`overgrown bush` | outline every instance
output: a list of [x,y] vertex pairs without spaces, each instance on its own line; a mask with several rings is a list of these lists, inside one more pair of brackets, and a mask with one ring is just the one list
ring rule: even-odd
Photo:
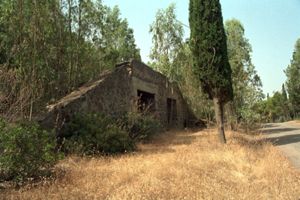
[[65,137],[62,148],[64,152],[70,153],[85,154],[89,155],[93,154],[102,153],[109,154],[120,153],[134,150],[135,146],[134,141],[129,137],[128,133],[118,126],[113,118],[106,116],[102,114],[97,114],[79,114],[75,115],[72,119],[67,125],[64,135],[69,135],[69,137]]
[[8,124],[4,121],[0,119],[0,181],[6,181],[11,180],[19,182],[23,182],[30,178],[36,178],[48,174],[56,162],[58,158],[58,154],[55,153],[54,150],[56,143],[55,136],[41,129],[37,124],[33,123]]
[[74,116],[68,124],[67,124],[63,133],[64,136],[62,144],[62,150],[67,153],[84,154],[89,155],[101,153],[106,154],[112,154],[133,151],[135,148],[135,142],[143,140],[147,140],[160,131],[161,127],[157,120],[152,115],[144,115],[140,113],[128,113],[111,117],[97,113],[90,113],[88,114],[78,114]]
[[257,130],[260,126],[260,118],[261,116],[256,112],[250,109],[241,109],[241,119],[240,124],[242,128],[243,128],[246,133],[250,132],[254,130]]
[[161,126],[157,119],[152,115],[140,113],[128,113],[124,115],[118,120],[119,126],[120,126],[129,133],[129,135],[132,139],[137,140],[148,140],[154,135],[160,132],[161,130]]

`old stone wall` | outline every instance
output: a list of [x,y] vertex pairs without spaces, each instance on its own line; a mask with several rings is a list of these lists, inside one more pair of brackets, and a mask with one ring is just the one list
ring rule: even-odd
[[[189,124],[196,119],[186,103],[179,89],[176,85],[170,83],[165,76],[153,70],[146,65],[138,61],[133,60],[133,61],[124,63],[117,66],[114,71],[105,73],[97,81],[89,83],[77,89],[54,104],[49,106],[49,112],[41,121],[42,125],[47,128],[55,128],[59,134],[61,128],[71,119],[74,114],[79,113],[87,113],[98,112],[110,115],[117,115],[126,112],[137,112],[138,90],[153,94],[155,95],[155,109],[154,113],[160,121],[163,126],[167,128],[181,128]],[[168,109],[167,100],[168,98],[176,101],[176,119],[168,122]]]
[[[159,117],[162,124],[166,127],[174,127],[181,128],[186,125],[190,125],[196,118],[189,108],[180,91],[177,85],[170,83],[166,77],[158,72],[155,71],[146,65],[140,62],[132,60],[131,64],[133,80],[133,88],[134,92],[137,90],[143,90],[147,92],[154,93],[156,101],[155,104],[156,108],[156,112]],[[176,100],[177,117],[177,121],[172,124],[167,124],[167,99],[170,98]]]
[[97,81],[90,84],[85,85],[82,87],[63,98],[55,104],[49,106],[49,111],[47,115],[41,120],[41,125],[47,128],[55,128],[59,133],[59,129],[64,126],[63,125],[69,121],[72,116],[76,113],[84,113],[99,112],[111,115],[127,112],[131,111],[132,88],[131,79],[130,68],[124,67],[120,68],[116,68],[113,72],[104,75]]

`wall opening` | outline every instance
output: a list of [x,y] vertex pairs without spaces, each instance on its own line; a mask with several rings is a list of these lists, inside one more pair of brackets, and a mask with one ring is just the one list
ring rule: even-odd
[[171,98],[167,98],[167,119],[168,125],[172,125],[176,123],[177,121],[177,109],[176,100]]
[[141,112],[154,112],[155,110],[155,94],[154,94],[140,90],[137,90],[137,95],[139,99],[138,100],[138,111]]

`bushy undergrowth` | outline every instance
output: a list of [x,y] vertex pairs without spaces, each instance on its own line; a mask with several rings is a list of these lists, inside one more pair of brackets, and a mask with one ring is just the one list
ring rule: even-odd
[[111,154],[128,152],[134,150],[136,145],[134,144],[138,141],[148,139],[160,130],[160,126],[157,120],[155,120],[152,116],[148,116],[140,114],[135,114],[131,113],[122,115],[117,117],[111,117],[96,113],[91,113],[87,114],[76,114],[67,125],[63,135],[69,136],[64,138],[62,146],[62,150],[67,153],[84,154],[88,155],[97,154]]
[[118,127],[111,118],[101,114],[92,113],[94,114],[79,114],[75,115],[67,126],[64,135],[69,135],[69,137],[64,138],[63,147],[63,151],[68,152],[66,153],[87,154],[88,155],[100,153],[110,154],[123,152],[130,151],[134,150],[135,146],[134,143],[125,131]]
[[[137,141],[145,140],[149,139],[160,130],[160,126],[158,122],[154,117],[140,114],[135,114],[131,113],[116,117],[109,117],[102,114],[81,114],[75,115],[67,125],[63,134],[68,137],[64,137],[61,149],[64,153],[69,153],[85,155],[122,153],[132,151],[135,149]],[[34,180],[51,174],[51,170],[57,162],[61,155],[55,148],[59,147],[56,142],[57,140],[55,134],[47,132],[35,123],[25,122],[10,124],[0,118],[0,181],[14,181],[17,183],[23,183],[29,180]]]
[[26,181],[28,179],[33,179],[48,174],[58,159],[58,154],[54,152],[55,144],[56,140],[54,134],[51,134],[41,129],[37,124],[28,122],[24,123],[14,124],[10,124],[0,119],[0,181],[6,181],[11,180],[15,181],[19,183]]
[[128,113],[124,115],[118,120],[118,122],[119,126],[126,130],[131,138],[137,141],[146,141],[150,139],[156,134],[160,132],[162,128],[160,124],[156,118],[152,115],[148,115],[141,113]]

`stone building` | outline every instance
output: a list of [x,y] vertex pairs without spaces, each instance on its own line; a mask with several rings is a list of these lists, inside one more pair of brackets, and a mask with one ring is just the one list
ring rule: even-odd
[[186,126],[192,125],[196,122],[196,118],[189,108],[178,87],[168,81],[167,77],[153,70],[145,64],[135,60],[117,65],[113,71],[104,73],[98,80],[87,84],[79,88],[52,105],[48,106],[49,111],[46,116],[41,122],[42,125],[49,128],[60,128],[71,118],[74,113],[91,112],[100,112],[109,115],[115,115],[119,113],[130,112],[140,112],[146,110],[154,114],[165,128],[182,128]]

